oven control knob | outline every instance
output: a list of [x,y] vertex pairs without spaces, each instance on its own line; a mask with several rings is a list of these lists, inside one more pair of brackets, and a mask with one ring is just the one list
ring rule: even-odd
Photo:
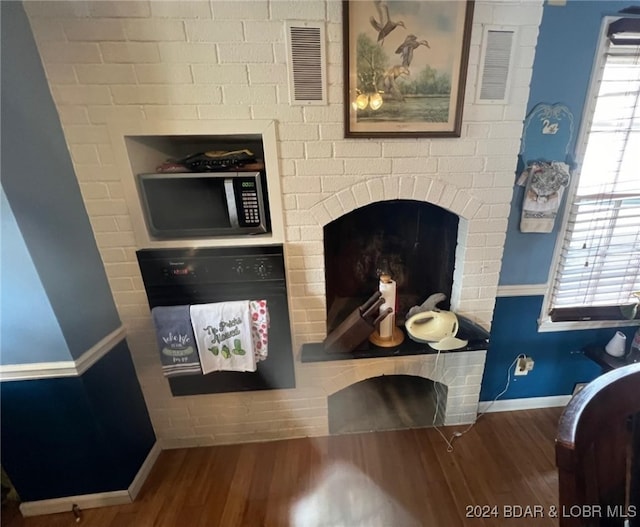
[[239,264],[236,268],[236,272],[238,275],[242,275],[244,272],[244,268],[240,265]]
[[262,278],[264,278],[268,276],[268,272],[264,264],[259,264],[256,269],[257,275]]

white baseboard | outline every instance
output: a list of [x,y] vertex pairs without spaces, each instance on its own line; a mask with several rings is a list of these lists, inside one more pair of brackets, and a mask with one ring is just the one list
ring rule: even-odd
[[131,503],[131,499],[127,490],[82,495],[26,502],[21,503],[19,508],[23,517],[33,516],[66,512],[71,513],[73,506],[77,505],[80,510],[99,507],[119,505]]
[[128,489],[129,495],[132,501],[136,499],[142,487],[162,450],[158,441],[156,441],[150,451],[135,477]]
[[73,496],[21,503],[19,508],[23,517],[67,512],[71,513],[73,508],[76,504],[80,510],[94,508],[127,504],[132,503],[137,496],[153,466],[161,450],[158,442],[155,442],[128,489],[108,492]]
[[525,398],[505,400],[500,400],[493,402],[480,402],[478,409],[479,413],[485,413],[511,411],[559,407],[566,406],[572,396],[570,395],[565,395],[561,396],[555,396],[541,397]]

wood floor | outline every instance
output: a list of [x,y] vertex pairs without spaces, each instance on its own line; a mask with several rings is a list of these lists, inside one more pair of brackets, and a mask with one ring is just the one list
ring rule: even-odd
[[[557,520],[548,517],[549,508],[557,505],[557,482],[553,444],[560,408],[487,414],[466,434],[454,441],[454,452],[448,452],[444,441],[435,429],[413,429],[239,445],[165,451],[161,453],[135,504],[82,511],[81,525],[96,527],[198,527],[202,526],[243,527],[263,526],[286,527],[416,527],[496,526],[533,527],[557,526]],[[4,513],[2,525],[8,527],[58,527],[76,525],[71,513],[25,518]],[[514,505],[543,508],[544,518],[505,518],[505,510]],[[449,438],[456,428],[442,428]]]

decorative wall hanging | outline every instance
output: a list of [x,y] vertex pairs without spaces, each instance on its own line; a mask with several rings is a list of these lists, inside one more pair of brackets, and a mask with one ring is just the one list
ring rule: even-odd
[[574,118],[572,113],[566,105],[560,104],[554,104],[540,103],[533,108],[526,118],[524,123],[520,154],[524,160],[541,159],[552,159],[568,161],[569,152],[574,132]]
[[574,121],[573,114],[566,105],[558,104],[538,103],[525,118],[519,158],[521,163],[525,166],[516,184],[525,187],[522,203],[520,230],[525,233],[549,233],[553,230],[557,213],[561,205],[563,193],[570,181],[570,171],[573,164],[569,153],[574,135]]
[[570,180],[569,165],[561,162],[551,162],[537,161],[529,164],[518,180],[518,184],[525,187],[520,227],[521,232],[550,233],[553,229],[556,216],[562,200],[563,192]]
[[473,1],[438,1],[418,2],[410,0],[343,0],[345,87],[345,137],[459,137],[460,133],[473,10]]

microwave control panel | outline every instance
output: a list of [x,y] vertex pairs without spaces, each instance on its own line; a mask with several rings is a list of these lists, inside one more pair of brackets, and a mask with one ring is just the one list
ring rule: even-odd
[[251,225],[256,225],[260,224],[260,209],[258,199],[258,194],[253,181],[252,182],[254,189],[241,188],[241,195],[244,224]]
[[234,180],[236,198],[238,201],[238,220],[241,226],[247,227],[258,226],[263,222],[264,218],[261,217],[261,212],[263,205],[261,198],[261,191],[257,184],[257,180],[253,178],[240,177]]

